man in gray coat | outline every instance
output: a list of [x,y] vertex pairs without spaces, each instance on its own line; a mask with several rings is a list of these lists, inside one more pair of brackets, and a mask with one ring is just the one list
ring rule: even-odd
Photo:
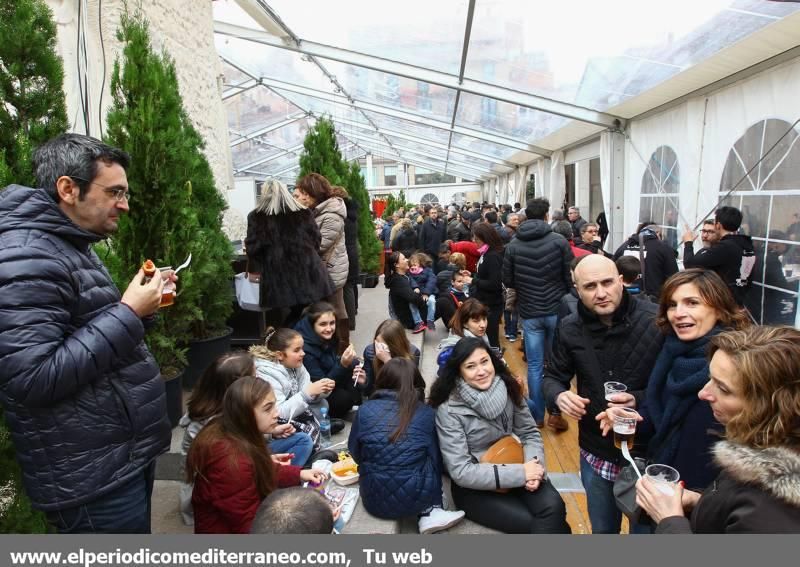
[[[166,413],[165,389],[159,369],[143,341],[146,324],[158,309],[165,280],[157,276],[145,284],[141,268],[121,296],[91,245],[116,232],[120,216],[128,211],[127,153],[85,136],[67,133],[40,146],[33,155],[39,189],[13,185],[0,192],[0,334],[0,396],[23,475],[24,485],[34,507],[46,512],[48,520],[59,532],[149,533],[155,457],[170,446],[170,428]],[[162,277],[175,280],[171,273]]]

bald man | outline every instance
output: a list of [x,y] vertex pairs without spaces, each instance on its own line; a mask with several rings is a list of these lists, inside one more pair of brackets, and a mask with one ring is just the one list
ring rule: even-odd
[[[555,403],[563,414],[579,421],[580,475],[587,494],[587,505],[593,533],[620,533],[621,515],[613,496],[613,485],[623,460],[620,450],[615,448],[612,436],[603,437],[595,417],[609,406],[641,406],[648,379],[663,342],[663,337],[654,322],[658,306],[648,301],[641,301],[630,296],[623,286],[622,277],[613,261],[601,255],[590,255],[579,258],[573,277],[580,301],[577,312],[563,319],[559,325],[550,362],[545,370],[543,388],[547,404]],[[627,393],[614,395],[612,402],[605,399],[603,384],[607,381],[621,382],[627,386]],[[577,393],[570,391],[570,382],[573,376],[577,376]]]

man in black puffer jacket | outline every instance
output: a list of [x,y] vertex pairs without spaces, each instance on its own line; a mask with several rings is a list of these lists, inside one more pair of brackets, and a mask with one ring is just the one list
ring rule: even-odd
[[[654,323],[658,307],[652,303],[634,299],[624,289],[622,280],[613,261],[601,255],[589,255],[579,259],[574,273],[575,283],[580,299],[577,313],[568,316],[560,323],[550,362],[545,370],[544,391],[548,403],[556,403],[563,413],[579,421],[579,436],[581,479],[587,493],[587,505],[593,533],[620,533],[621,515],[613,497],[613,484],[622,462],[621,451],[614,446],[613,436],[603,437],[595,417],[609,405],[605,398],[604,383],[608,381],[621,382],[627,386],[627,392],[614,397],[613,405],[641,406],[649,377],[663,342],[663,336]],[[570,391],[572,376],[577,376],[577,394]]]
[[[520,225],[516,238],[506,246],[503,268],[503,283],[507,288],[516,290],[518,311],[522,324],[528,368],[529,408],[538,425],[543,425],[545,416],[545,402],[542,392],[542,380],[544,361],[551,347],[556,327],[560,300],[572,286],[570,263],[574,257],[567,240],[562,236],[553,232],[547,220],[549,203],[546,199],[536,198],[527,203],[526,212],[527,220]],[[565,424],[556,407],[551,405],[551,418],[548,423],[556,430],[565,430]]]
[[170,428],[166,413],[165,389],[157,365],[143,342],[145,324],[158,309],[164,283],[160,276],[143,285],[144,272],[140,269],[122,296],[91,246],[116,231],[119,216],[128,210],[127,154],[84,135],[64,134],[38,148],[33,160],[40,189],[11,185],[0,193],[0,334],[0,396],[22,470],[24,486],[34,506],[46,512],[50,523],[60,532],[150,533],[150,507],[155,457],[169,448]]

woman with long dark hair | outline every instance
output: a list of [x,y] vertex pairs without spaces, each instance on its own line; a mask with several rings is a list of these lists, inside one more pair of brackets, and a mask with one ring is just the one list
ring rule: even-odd
[[[457,507],[465,511],[468,518],[485,526],[509,533],[570,533],[564,503],[557,491],[547,479],[542,438],[524,400],[520,385],[508,372],[506,367],[481,339],[464,337],[455,347],[447,363],[431,389],[430,403],[436,410],[436,421],[439,443],[445,466],[452,480],[452,495]],[[496,464],[480,461],[496,442],[513,434],[520,440],[524,456],[520,464]]]
[[278,410],[270,384],[257,378],[248,376],[237,379],[228,389],[223,399],[221,416],[215,419],[200,432],[192,444],[187,457],[186,480],[194,483],[192,498],[195,522],[195,533],[247,533],[262,499],[278,487],[295,486],[304,481],[323,482],[325,474],[275,461],[264,441],[264,435],[270,433],[277,424]]
[[425,383],[415,363],[405,358],[395,358],[388,361],[378,374],[375,393],[359,410],[353,423],[349,438],[349,450],[359,465],[361,499],[368,512],[378,517],[392,519],[416,515],[420,533],[433,533],[451,527],[464,517],[464,512],[445,511],[442,506],[442,468],[436,432],[435,411],[423,402]]
[[366,374],[363,369],[359,370],[354,384],[355,351],[350,344],[340,356],[338,352],[338,342],[336,336],[337,322],[333,305],[321,302],[308,307],[295,329],[302,336],[304,357],[301,362],[309,374],[312,383],[329,379],[333,381],[334,387],[330,390],[330,382],[326,381],[327,399],[330,411],[331,420],[332,432],[336,433],[344,427],[343,419],[354,405],[360,404],[362,398],[359,389],[366,381]]
[[485,221],[473,226],[473,241],[478,246],[478,250],[481,255],[477,265],[477,269],[471,283],[470,296],[480,301],[488,307],[487,334],[491,346],[499,348],[499,326],[503,311],[504,304],[502,286],[502,274],[504,246],[501,238],[494,227]]
[[289,309],[286,324],[291,326],[298,320],[303,309],[308,305],[331,295],[334,291],[328,272],[318,252],[321,240],[319,231],[312,210],[295,200],[284,185],[277,180],[269,179],[263,184],[261,196],[255,209],[248,215],[245,245],[248,262],[249,279],[260,283],[260,304],[263,309]]
[[419,367],[421,353],[419,349],[410,343],[403,326],[398,320],[388,319],[378,325],[375,331],[373,341],[365,347],[363,354],[365,371],[367,379],[364,389],[366,395],[371,395],[375,388],[375,379],[386,362],[395,358],[401,358],[412,360]]
[[709,379],[697,396],[709,405],[714,416],[725,428],[724,439],[713,447],[714,460],[721,472],[703,494],[683,489],[682,485],[672,486],[672,495],[664,492],[652,481],[646,478],[637,483],[637,502],[657,524],[656,533],[800,533],[800,374],[800,330],[788,327],[751,327],[745,330],[723,332],[710,340],[710,365]]
[[427,311],[427,305],[421,294],[415,293],[412,287],[411,280],[407,274],[410,267],[408,260],[402,252],[393,252],[388,258],[386,265],[385,286],[389,291],[389,300],[390,308],[396,319],[400,321],[404,327],[418,333],[427,329],[426,324],[416,325],[410,307],[414,304],[418,309],[422,321],[426,321]]

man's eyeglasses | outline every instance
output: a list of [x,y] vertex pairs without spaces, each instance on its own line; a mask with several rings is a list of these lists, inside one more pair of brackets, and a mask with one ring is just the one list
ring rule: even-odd
[[700,231],[703,234],[715,234],[716,232],[716,231],[712,229],[713,230],[706,230],[704,229]]
[[130,202],[131,198],[130,192],[126,189],[115,187],[110,187],[94,181],[90,181],[76,176],[68,176],[72,179],[100,186],[108,194],[112,196],[118,202],[124,201]]

